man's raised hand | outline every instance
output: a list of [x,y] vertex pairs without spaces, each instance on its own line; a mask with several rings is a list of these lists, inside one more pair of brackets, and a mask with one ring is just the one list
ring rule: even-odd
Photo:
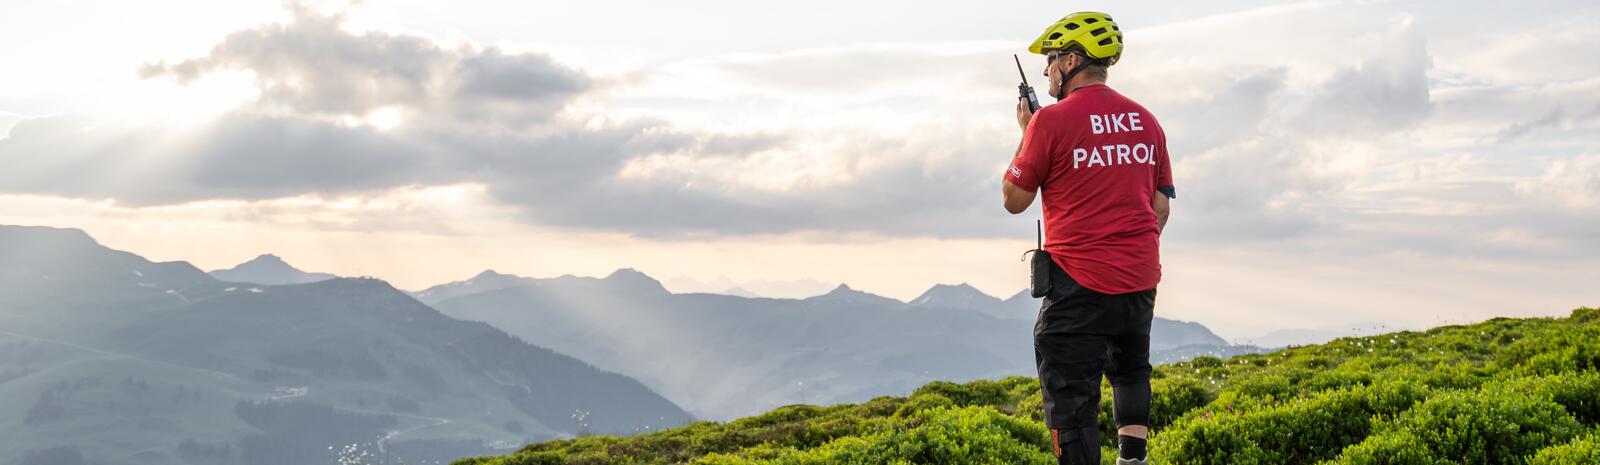
[[1017,120],[1020,128],[1025,131],[1033,115],[1033,113],[1030,106],[1025,98],[1019,97],[1017,108]]

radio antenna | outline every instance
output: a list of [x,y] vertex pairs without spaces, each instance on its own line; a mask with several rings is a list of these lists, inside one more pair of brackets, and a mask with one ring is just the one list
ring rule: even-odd
[[1013,54],[1014,60],[1016,63],[1017,68],[1019,72],[1019,76],[1021,77],[1023,85],[1028,85],[1025,73],[1022,68],[1020,64],[1020,60],[1016,54]]
[[1023,83],[1018,86],[1019,92],[1019,97],[1027,100],[1030,112],[1036,112],[1041,108],[1033,88],[1027,83],[1026,74],[1023,70],[1020,64],[1020,60],[1016,54],[1012,54]]

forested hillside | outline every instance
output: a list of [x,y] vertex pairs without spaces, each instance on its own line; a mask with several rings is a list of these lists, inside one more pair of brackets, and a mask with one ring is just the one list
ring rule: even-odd
[[[1600,309],[1580,308],[1565,318],[1497,319],[1477,324],[1336,340],[1326,344],[1222,359],[1207,357],[1155,368],[1152,464],[1427,464],[1600,464]],[[905,397],[881,397],[861,404],[824,407],[797,405],[726,423],[700,422],[680,428],[630,437],[596,436],[534,444],[508,456],[462,459],[456,465],[680,463],[709,464],[1052,464],[1036,381],[1025,376],[963,384],[931,382]],[[1109,386],[1102,400],[1105,459],[1113,458]]]

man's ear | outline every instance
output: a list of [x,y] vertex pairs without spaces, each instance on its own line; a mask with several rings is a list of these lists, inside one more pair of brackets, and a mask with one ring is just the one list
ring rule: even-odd
[[1081,58],[1076,53],[1065,53],[1059,59],[1055,60],[1054,66],[1057,66],[1057,75],[1064,80],[1067,78],[1067,73],[1079,64],[1075,61]]

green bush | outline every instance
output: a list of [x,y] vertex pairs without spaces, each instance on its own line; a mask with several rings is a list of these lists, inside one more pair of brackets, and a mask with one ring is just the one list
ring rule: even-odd
[[746,428],[753,428],[767,426],[775,424],[788,423],[799,421],[815,417],[823,412],[823,408],[811,405],[790,405],[788,406],[780,407],[762,415],[735,420],[738,426]]
[[[960,406],[1011,406],[1017,401],[1013,396],[1017,393],[1016,387],[1029,385],[1026,377],[1011,377],[999,381],[979,380],[964,384],[958,384],[941,381],[931,382],[916,390],[911,396],[933,394],[940,395]],[[1034,381],[1033,385],[1036,392],[1038,382]]]
[[[1422,398],[1425,393],[1424,388],[1403,384],[1354,387],[1328,391],[1270,406],[1254,407],[1254,398],[1229,396],[1220,397],[1199,416],[1188,416],[1155,438],[1153,455],[1173,463],[1198,464],[1262,464],[1305,463],[1330,458],[1346,446],[1357,443],[1369,433],[1375,416],[1396,414]],[[1243,400],[1243,406],[1235,411],[1230,404],[1226,410],[1215,409],[1216,403]]]
[[1270,372],[1254,373],[1239,379],[1235,379],[1230,388],[1234,392],[1248,396],[1265,399],[1282,399],[1291,397],[1298,391],[1290,379],[1282,374]]
[[1527,464],[1532,465],[1585,465],[1600,464],[1600,432],[1593,432],[1581,438],[1565,444],[1550,447],[1540,450]]
[[1499,364],[1506,367],[1515,367],[1525,374],[1553,374],[1576,371],[1600,369],[1600,326],[1591,318],[1587,324],[1575,327],[1569,331],[1546,331],[1535,337],[1523,337],[1508,345],[1497,353]]
[[1216,396],[1193,380],[1184,378],[1152,380],[1151,422],[1151,429],[1163,428],[1171,424],[1188,412],[1192,411],[1212,401]]
[[1549,445],[1565,442],[1582,430],[1578,422],[1559,405],[1540,396],[1496,389],[1477,392],[1455,391],[1440,394],[1405,412],[1389,431],[1403,432],[1416,437],[1438,456],[1465,463],[1490,465],[1505,464],[1521,464],[1524,458]]
[[1492,378],[1496,370],[1492,367],[1488,367],[1466,362],[1452,364],[1442,364],[1420,374],[1420,380],[1431,387],[1447,389],[1475,389]]
[[1047,434],[1041,425],[999,413],[991,408],[977,407],[939,408],[918,412],[912,422],[916,426],[860,437],[843,438],[810,450],[783,450],[757,457],[722,454],[710,455],[694,462],[698,465],[793,465],[940,464],[1050,464],[1056,461],[1047,451]]
[[1451,461],[1445,460],[1432,452],[1423,441],[1405,430],[1391,434],[1375,435],[1360,443],[1347,448],[1334,460],[1325,463],[1329,465],[1450,465]]
[[[1497,319],[1476,324],[1338,340],[1327,344],[1221,359],[1210,357],[1155,368],[1152,378],[1151,456],[1156,463],[1193,464],[1453,465],[1458,464],[1600,464],[1600,310],[1584,307],[1567,318]],[[597,436],[536,443],[508,456],[461,459],[456,465],[765,464],[1052,464],[1038,381],[1025,375],[990,381],[928,383],[907,397],[880,397],[858,405],[815,406],[793,405],[728,423],[698,422],[674,429],[629,437]],[[1110,388],[1102,385],[1102,446],[1114,446]],[[1110,462],[1115,449],[1103,448]]]
[[941,394],[933,393],[919,392],[913,396],[896,411],[894,415],[901,418],[911,417],[920,412],[937,408],[944,408],[957,406],[953,401]]
[[1600,422],[1600,372],[1588,371],[1547,376],[1518,378],[1501,381],[1488,389],[1496,391],[1540,398],[1549,400],[1559,405],[1581,422],[1592,425]]

